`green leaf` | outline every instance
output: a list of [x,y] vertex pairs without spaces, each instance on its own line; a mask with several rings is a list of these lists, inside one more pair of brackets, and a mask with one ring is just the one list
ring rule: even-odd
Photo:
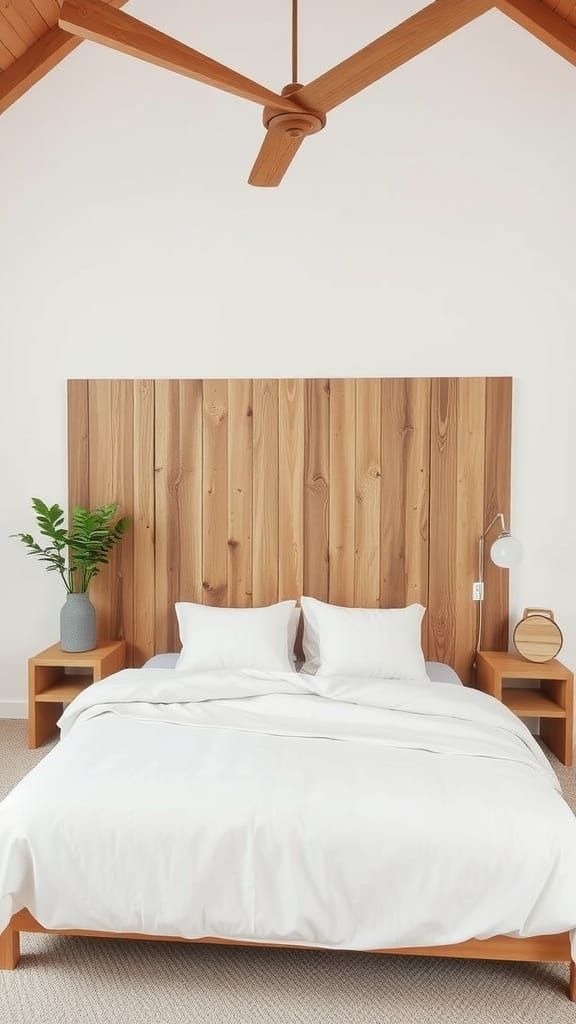
[[[92,510],[79,507],[73,508],[71,530],[67,530],[64,524],[65,517],[64,512],[58,504],[48,505],[39,498],[31,498],[40,534],[51,542],[43,549],[30,533],[11,534],[28,548],[28,554],[32,554],[45,564],[47,571],[55,571],[60,574],[67,590],[75,592],[87,591],[91,578],[100,572],[100,567],[108,563],[108,555],[124,534],[129,526],[129,517],[122,517],[113,522],[119,507],[117,503],[99,506]],[[68,555],[68,569],[66,563],[65,551]]]

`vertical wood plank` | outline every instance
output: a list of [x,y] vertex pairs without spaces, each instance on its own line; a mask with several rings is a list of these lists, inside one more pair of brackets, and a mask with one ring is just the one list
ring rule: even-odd
[[254,433],[253,466],[253,606],[261,606],[276,602],[278,595],[278,381],[261,379],[253,381],[253,427]]
[[356,462],[356,381],[351,379],[331,379],[330,384],[329,446],[329,601],[334,604],[348,607],[354,605],[356,494],[355,468]]
[[251,380],[229,380],[228,385],[228,531],[227,557],[228,599],[231,607],[246,607],[252,605],[252,483],[253,436],[252,385]]
[[[90,504],[92,508],[115,502],[119,503],[119,514],[134,515],[133,494],[133,425],[133,383],[127,380],[98,380],[89,382],[89,430]],[[134,612],[134,532],[131,528],[111,553],[109,563],[93,581],[90,592],[96,610],[99,639],[126,639],[128,643],[127,652],[127,665],[133,664]]]
[[[380,603],[382,607],[399,607],[416,602],[428,606],[428,535],[430,436],[430,379],[382,379],[382,451]],[[427,626],[423,631],[423,647],[427,648]]]
[[226,606],[228,602],[228,458],[227,440],[228,436],[227,416],[228,412],[228,389],[226,380],[204,381],[203,390],[203,493],[204,499],[203,522],[203,580],[204,602],[211,605]]
[[278,550],[278,600],[298,599],[303,591],[304,504],[304,442],[305,414],[304,405],[305,385],[302,379],[281,379],[278,383]]
[[475,623],[476,607],[471,598],[471,587],[476,571],[477,543],[483,516],[484,488],[483,479],[485,431],[485,384],[484,379],[434,380],[432,398],[431,508],[429,618],[429,657],[452,665],[466,684],[470,682],[475,642]]
[[329,583],[329,486],[330,464],[330,385],[327,379],[310,379],[305,382],[304,471],[304,568],[303,593],[324,601],[328,601]]
[[202,472],[202,382],[197,380],[157,380],[155,385],[155,632],[157,653],[180,650],[174,603],[181,600],[202,603],[202,539],[203,517]]
[[356,491],[355,572],[354,600],[358,607],[378,607],[380,600],[380,514],[381,466],[381,381],[373,379],[359,379],[356,383]]
[[[503,514],[508,528],[510,528],[511,421],[512,403],[512,378],[486,378],[486,418],[484,484],[484,529],[499,512]],[[509,571],[495,566],[487,553],[484,566],[485,594],[483,617],[483,633],[482,644],[485,650],[507,650],[509,635]],[[488,553],[491,542],[497,534],[497,530],[493,537],[486,537]]]
[[179,381],[180,400],[179,405],[179,440],[178,449],[180,453],[178,483],[178,549],[176,560],[180,567],[180,584],[176,600],[203,603],[203,407],[203,392],[201,380],[190,380]]
[[171,650],[180,650],[175,636],[176,626],[172,609],[179,593],[178,512],[178,488],[180,476],[180,391],[179,382],[175,380],[156,380],[155,385],[155,647],[156,653],[165,653]]
[[155,653],[155,597],[154,504],[154,382],[150,380],[135,380],[134,385],[134,456],[133,471],[134,507],[132,528],[134,535],[134,617],[133,664],[138,667]]
[[430,516],[429,598],[428,603],[428,659],[453,665],[455,654],[455,604],[454,583],[456,559],[456,539],[451,511],[456,509],[457,490],[456,467],[457,451],[458,381],[451,378],[437,378],[432,381],[431,402]]
[[87,380],[68,380],[68,501],[69,515],[74,506],[90,508],[89,426],[89,396]]
[[472,583],[476,577],[477,565],[478,538],[482,530],[484,507],[485,416],[486,408],[486,391],[484,378],[460,378],[458,391],[457,505],[453,513],[453,526],[456,536],[456,554],[455,577],[453,583],[455,595],[455,650],[453,666],[465,683],[471,683],[476,631],[476,604],[471,599]]

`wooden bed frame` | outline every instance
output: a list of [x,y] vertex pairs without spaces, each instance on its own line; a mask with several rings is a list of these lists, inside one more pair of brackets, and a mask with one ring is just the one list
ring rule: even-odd
[[[178,649],[173,602],[181,599],[228,606],[257,606],[306,594],[344,606],[398,606],[418,601],[427,606],[422,641],[426,658],[451,664],[465,682],[470,682],[475,643],[475,606],[470,598],[472,581],[476,578],[478,536],[498,511],[509,520],[512,386],[511,378],[414,378],[341,380],[125,380],[69,381],[69,503],[91,506],[117,499],[134,524],[92,590],[102,637],[128,641],[129,664],[140,665],[153,654]],[[569,997],[576,1001],[576,966],[571,959],[568,933],[519,939],[499,937],[447,946],[369,951],[388,954],[570,963]],[[0,968],[13,969],[19,960],[21,932],[189,942],[172,937],[45,929],[25,909],[16,914],[0,937]],[[508,575],[487,562],[485,569],[490,598],[485,607],[485,649],[508,648]],[[239,945],[270,945],[207,938],[192,941]]]
[[[515,961],[520,962],[570,962],[568,997],[576,1003],[576,964],[571,960],[569,936],[568,932],[527,938],[515,938],[500,936],[482,940],[472,940],[454,945],[390,949],[378,949],[361,951],[382,955],[398,955]],[[209,937],[193,940],[170,936],[161,936],[124,933],[115,933],[68,929],[64,930],[48,929],[39,924],[26,909],[14,915],[9,926],[0,936],[0,969],[15,969],[20,957],[20,933],[24,932],[101,938],[180,942],[191,944],[196,943],[300,949],[308,949],[316,947],[301,947],[276,943],[246,942]]]

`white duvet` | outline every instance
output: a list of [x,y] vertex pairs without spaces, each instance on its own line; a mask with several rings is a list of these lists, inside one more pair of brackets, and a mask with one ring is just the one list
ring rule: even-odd
[[527,729],[502,704],[477,691],[456,687],[375,680],[326,680],[294,674],[218,673],[196,676],[152,669],[124,671],[89,687],[68,707],[61,720],[63,740],[0,804],[0,931],[13,913],[26,906],[45,927],[144,933],[195,938],[205,936],[354,949],[409,947],[453,943],[500,934],[528,936],[576,929],[576,820],[563,799],[551,768]]

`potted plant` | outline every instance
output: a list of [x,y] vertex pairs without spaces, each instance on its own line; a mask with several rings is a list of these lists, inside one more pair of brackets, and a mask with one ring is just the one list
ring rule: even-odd
[[40,533],[50,541],[44,548],[28,533],[13,534],[28,547],[28,553],[36,556],[46,564],[47,571],[58,572],[66,588],[66,602],[60,613],[60,643],[63,651],[79,652],[93,649],[96,645],[95,609],[89,599],[89,583],[107,562],[111,550],[121,539],[129,524],[128,517],[116,518],[119,506],[115,503],[91,509],[77,507],[73,509],[70,530],[64,526],[64,512],[58,504],[49,506],[36,497],[31,501]]

